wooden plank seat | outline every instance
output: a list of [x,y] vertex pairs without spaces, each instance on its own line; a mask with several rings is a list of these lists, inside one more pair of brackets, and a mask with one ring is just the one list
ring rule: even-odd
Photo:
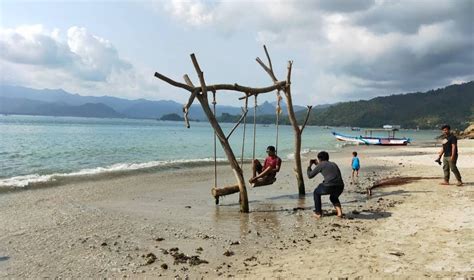
[[[222,196],[230,195],[231,194],[238,193],[240,190],[238,185],[230,185],[220,188],[215,188],[215,187],[211,189],[211,193],[215,200],[216,205],[219,204],[219,198]],[[251,184],[252,188],[264,186],[274,184],[272,183],[276,182],[276,178],[273,178],[269,180],[259,180],[256,182]]]

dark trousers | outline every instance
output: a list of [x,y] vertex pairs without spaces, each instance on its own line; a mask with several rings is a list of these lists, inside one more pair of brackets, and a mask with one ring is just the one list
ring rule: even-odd
[[323,183],[320,183],[313,193],[315,206],[315,213],[320,214],[322,213],[322,209],[321,196],[324,195],[329,195],[329,198],[331,202],[334,206],[340,206],[339,196],[342,194],[344,188],[343,184],[342,186],[328,186]]
[[452,171],[458,181],[461,182],[462,179],[459,171],[456,165],[457,161],[457,155],[452,161],[450,156],[446,156],[448,157],[443,157],[443,162],[444,180],[447,182],[449,182],[450,176],[450,170]]

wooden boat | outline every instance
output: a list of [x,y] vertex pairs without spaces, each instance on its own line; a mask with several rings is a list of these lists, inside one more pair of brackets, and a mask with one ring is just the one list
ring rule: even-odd
[[[336,139],[340,141],[351,142],[355,144],[376,145],[383,145],[390,146],[388,145],[395,146],[406,145],[411,142],[409,138],[395,138],[395,131],[398,131],[398,129],[369,129],[365,131],[365,136],[360,135],[358,136],[350,136],[341,134],[336,132],[332,132]],[[377,137],[373,136],[373,132],[382,132],[388,132],[388,137]]]

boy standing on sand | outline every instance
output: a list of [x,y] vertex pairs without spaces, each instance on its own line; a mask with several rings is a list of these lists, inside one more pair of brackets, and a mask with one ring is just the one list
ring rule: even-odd
[[352,163],[351,162],[352,170],[352,181],[354,178],[354,174],[355,174],[357,178],[359,176],[360,162],[358,157],[356,156],[358,155],[356,151],[355,151],[351,154],[353,154]]
[[[333,162],[329,162],[329,155],[326,151],[321,151],[317,156],[318,160],[314,159],[310,160],[309,165],[307,169],[307,174],[309,178],[314,178],[317,174],[321,173],[324,177],[324,181],[315,189],[313,194],[314,198],[315,207],[314,214],[316,218],[320,218],[322,214],[321,195],[330,195],[329,198],[336,210],[337,217],[343,218],[342,208],[340,202],[338,198],[342,193],[344,188],[344,184],[340,170],[338,166]],[[312,169],[312,165],[316,165],[314,169]]]
[[450,173],[450,169],[455,176],[457,180],[457,186],[461,186],[463,185],[461,176],[459,171],[456,165],[458,156],[458,152],[457,139],[450,131],[450,126],[446,124],[441,127],[441,129],[443,132],[444,136],[442,148],[439,153],[438,159],[435,161],[440,162],[441,158],[444,154],[443,160],[444,182],[441,183],[441,185],[449,185]]

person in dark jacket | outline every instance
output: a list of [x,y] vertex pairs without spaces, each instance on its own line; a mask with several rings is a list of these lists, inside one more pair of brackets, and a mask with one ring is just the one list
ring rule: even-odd
[[321,173],[325,180],[313,191],[315,207],[314,213],[316,218],[320,218],[322,215],[321,195],[329,195],[330,200],[334,206],[338,217],[342,217],[343,216],[341,204],[339,200],[339,197],[342,193],[344,189],[344,184],[340,170],[336,163],[329,161],[329,154],[322,150],[317,156],[318,160],[314,159],[310,160],[307,170],[307,174],[310,179]]
[[451,133],[449,125],[442,125],[441,129],[444,135],[442,148],[439,152],[437,162],[441,162],[441,158],[443,157],[443,161],[444,181],[440,184],[445,185],[449,185],[450,173],[450,169],[455,176],[457,180],[457,186],[462,186],[463,184],[462,180],[461,175],[456,165],[458,157],[458,149],[457,140],[456,136]]

